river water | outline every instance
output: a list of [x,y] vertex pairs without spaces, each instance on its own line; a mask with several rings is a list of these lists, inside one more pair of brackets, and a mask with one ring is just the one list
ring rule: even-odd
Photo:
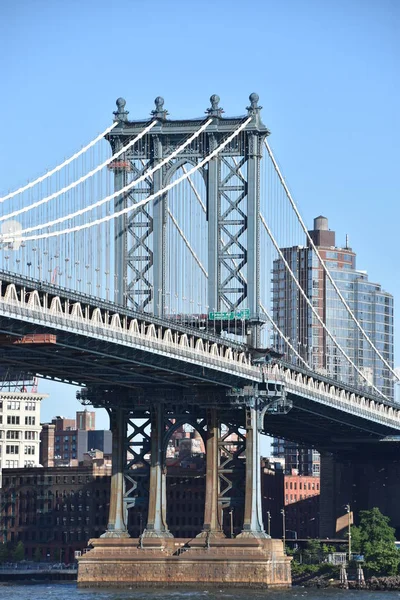
[[280,591],[233,589],[214,589],[197,591],[180,589],[176,591],[169,589],[130,589],[116,590],[92,589],[78,589],[75,584],[50,584],[24,585],[20,584],[0,585],[0,600],[262,600],[390,600],[400,600],[400,592],[380,592],[370,591],[326,589],[321,590],[310,588],[295,587],[289,590]]

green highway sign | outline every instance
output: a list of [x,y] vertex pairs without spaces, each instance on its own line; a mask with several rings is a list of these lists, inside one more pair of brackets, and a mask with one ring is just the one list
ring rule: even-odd
[[241,310],[232,311],[226,312],[209,312],[209,320],[223,320],[248,319],[250,316],[250,309],[243,309]]
[[241,319],[249,319],[250,317],[250,309],[247,308],[247,309],[238,310],[234,312],[235,316],[234,318]]

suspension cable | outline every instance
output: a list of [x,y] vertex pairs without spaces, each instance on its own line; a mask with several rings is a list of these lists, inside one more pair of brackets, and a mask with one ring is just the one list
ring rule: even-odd
[[23,207],[8,214],[0,216],[0,222],[9,219],[11,219],[23,213],[29,212],[31,210],[52,200],[76,187],[94,175],[116,159],[122,154],[128,150],[133,146],[159,122],[155,119],[146,128],[127,144],[112,156],[102,163],[78,179],[69,184],[63,188],[27,206]]
[[[105,216],[96,220],[62,230],[50,232],[42,234],[24,237],[22,241],[29,241],[39,239],[45,239],[87,229],[107,221],[111,220],[135,210],[145,205],[152,200],[169,191],[181,182],[185,180],[207,163],[227,146],[248,124],[253,117],[249,117],[222,143],[212,152],[189,171],[160,190],[135,204],[131,206],[128,206],[121,210]],[[212,120],[212,118],[196,132],[196,136],[200,134],[201,130],[205,129]],[[126,190],[126,186],[112,196],[120,195]],[[7,236],[2,236],[1,241],[6,237],[8,242],[12,239],[9,233],[7,238]],[[24,232],[20,231],[16,236],[19,241]],[[104,203],[108,199],[103,199],[100,203]],[[89,208],[99,205],[97,203]],[[86,208],[82,210],[86,213]],[[170,161],[171,154],[168,158]],[[41,228],[47,227],[42,225]],[[189,143],[189,139],[185,144]],[[79,211],[80,215],[83,212]]]
[[357,319],[335,282],[330,272],[320,254],[306,227],[302,218],[292,197],[270,147],[266,139],[264,143],[282,185],[295,213],[303,229],[306,234],[307,238],[331,284],[354,322],[361,333],[368,342],[377,355],[392,374],[396,380],[400,381],[400,377],[382,355],[376,347]]
[[208,277],[208,274],[205,268],[198,257],[194,250],[191,246],[183,231],[179,225],[173,214],[169,208],[168,209],[168,213],[179,234],[183,240],[188,249],[195,261],[198,265],[202,271],[205,276]]
[[[48,228],[81,215],[98,207],[129,191],[161,168],[179,153],[195,139],[212,123],[212,119],[208,119],[199,129],[180,146],[159,163],[147,171],[138,178],[134,180],[119,190],[108,196],[79,210],[54,220],[41,224],[30,227],[18,232],[18,240],[21,235],[42,229]],[[1,239],[6,242],[12,239],[12,234],[5,233]],[[132,210],[142,205],[140,202],[133,206]],[[30,237],[26,239],[41,239],[41,237]],[[113,213],[116,215],[125,213]]]
[[260,214],[261,221],[268,234],[287,270],[315,316],[326,332],[338,349],[363,379],[380,395],[385,399],[389,401],[389,399],[372,383],[368,379],[356,365],[337,341],[329,330],[312,304],[300,284],[289,265],[277,242],[267,224],[262,214]]
[[291,349],[300,361],[305,365],[307,369],[311,369],[308,363],[303,359],[299,353],[290,342],[289,338],[286,337],[279,327],[275,322],[267,310],[261,302],[260,303],[260,307],[271,323],[278,333],[282,338],[284,341]]
[[107,128],[104,132],[100,134],[92,141],[61,164],[49,171],[45,174],[37,178],[37,179],[2,197],[0,197],[0,203],[13,197],[31,188],[45,180],[49,177],[56,173],[76,159],[84,153],[102,139],[106,135],[112,131],[118,124],[118,122],[114,122],[112,125]]

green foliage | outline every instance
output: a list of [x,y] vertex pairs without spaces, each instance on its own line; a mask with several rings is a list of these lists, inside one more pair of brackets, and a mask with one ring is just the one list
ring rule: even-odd
[[400,561],[400,554],[395,546],[395,531],[390,525],[390,519],[382,514],[377,507],[370,510],[360,511],[360,522],[359,527],[351,527],[352,545],[352,551],[364,555],[366,569],[372,574],[377,575],[393,575],[397,574]]
[[336,550],[335,546],[326,544],[322,544],[321,549],[322,555],[324,559],[328,558],[328,555],[333,553],[337,551]]
[[379,575],[397,575],[400,561],[400,556],[398,551],[395,547],[383,542],[378,542],[375,547],[371,547],[365,555],[366,567],[370,572]]
[[[362,548],[361,531],[360,527],[357,527],[353,525],[351,528],[351,544],[352,552],[358,554],[362,554]],[[342,551],[346,552],[349,551],[347,547]]]
[[291,564],[292,575],[295,577],[313,577],[326,576],[333,579],[338,578],[339,574],[339,568],[335,566],[331,565],[327,563],[315,564],[301,564],[293,560]]
[[310,539],[307,543],[306,547],[303,553],[306,562],[313,564],[318,564],[321,562],[322,554],[321,549],[321,545],[319,541],[314,539]]
[[6,562],[8,559],[9,553],[8,549],[7,544],[3,543],[1,544],[0,545],[0,563]]
[[40,562],[42,558],[40,548],[38,547],[36,547],[34,555],[34,561],[36,562]]
[[20,541],[19,541],[14,549],[12,555],[14,563],[15,562],[19,562],[23,560],[24,560],[25,553],[24,544]]
[[319,569],[319,565],[311,564],[303,564],[305,563],[300,564],[300,563],[294,560],[291,563],[291,568],[292,574],[293,576],[298,575],[310,575],[318,573]]

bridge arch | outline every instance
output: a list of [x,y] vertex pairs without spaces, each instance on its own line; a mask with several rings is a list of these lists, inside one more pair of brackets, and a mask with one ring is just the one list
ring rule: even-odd
[[205,421],[193,419],[188,416],[169,423],[169,427],[165,432],[163,438],[163,450],[166,469],[166,519],[169,531],[176,537],[187,538],[193,538],[202,531],[204,519],[205,487],[205,441],[206,433],[204,429]]
[[4,296],[4,301],[12,303],[19,303],[18,295],[14,284],[11,284],[7,285],[6,290]]

